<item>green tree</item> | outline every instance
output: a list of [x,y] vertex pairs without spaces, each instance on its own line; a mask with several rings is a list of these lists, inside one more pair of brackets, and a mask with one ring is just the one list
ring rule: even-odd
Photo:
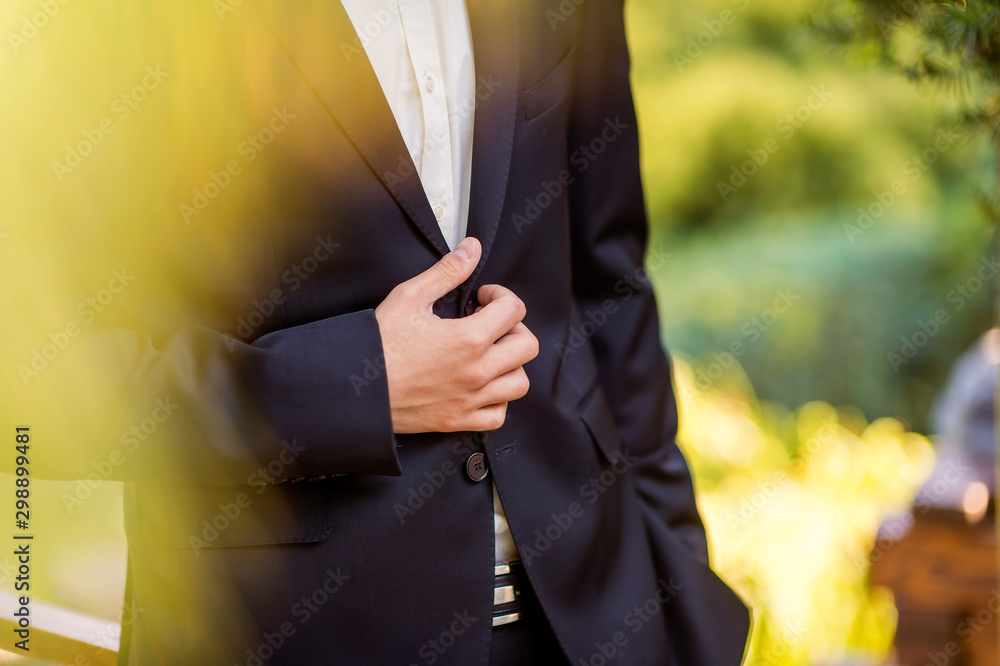
[[961,0],[943,3],[924,0],[825,0],[823,9],[813,15],[813,25],[835,43],[855,47],[856,51],[915,82],[935,83],[939,91],[944,92],[955,122],[981,129],[991,142],[998,160],[994,172],[994,193],[978,192],[979,203],[988,220],[995,225],[1000,221],[1000,207],[996,204],[1000,190],[1000,6],[995,2]]

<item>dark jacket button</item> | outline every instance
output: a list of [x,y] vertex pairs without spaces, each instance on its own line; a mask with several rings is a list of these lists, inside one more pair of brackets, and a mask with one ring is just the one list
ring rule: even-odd
[[487,461],[485,455],[479,451],[469,456],[466,462],[466,472],[470,479],[478,483],[487,477],[488,471]]

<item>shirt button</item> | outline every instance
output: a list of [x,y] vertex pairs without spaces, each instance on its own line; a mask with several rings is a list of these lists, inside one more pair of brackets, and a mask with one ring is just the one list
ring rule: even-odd
[[434,214],[436,219],[439,221],[443,219],[445,211],[444,211],[443,207],[439,205],[435,205],[433,209]]
[[485,455],[479,451],[469,456],[466,462],[466,470],[467,474],[472,481],[479,482],[486,478],[488,471],[487,463]]
[[435,81],[433,77],[428,74],[425,79],[425,88],[428,93],[433,92],[435,88]]

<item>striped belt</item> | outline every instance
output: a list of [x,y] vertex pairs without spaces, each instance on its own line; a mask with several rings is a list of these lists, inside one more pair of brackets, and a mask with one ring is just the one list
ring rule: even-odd
[[519,561],[506,564],[495,567],[494,606],[493,611],[492,626],[496,627],[511,623],[522,619],[530,608],[537,603],[527,578],[523,565]]

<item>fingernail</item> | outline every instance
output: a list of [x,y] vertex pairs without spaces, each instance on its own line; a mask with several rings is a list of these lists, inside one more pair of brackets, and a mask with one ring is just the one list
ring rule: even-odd
[[454,248],[453,253],[460,258],[461,262],[466,262],[470,260],[470,255],[468,251],[468,248],[470,244],[469,237],[466,237]]

